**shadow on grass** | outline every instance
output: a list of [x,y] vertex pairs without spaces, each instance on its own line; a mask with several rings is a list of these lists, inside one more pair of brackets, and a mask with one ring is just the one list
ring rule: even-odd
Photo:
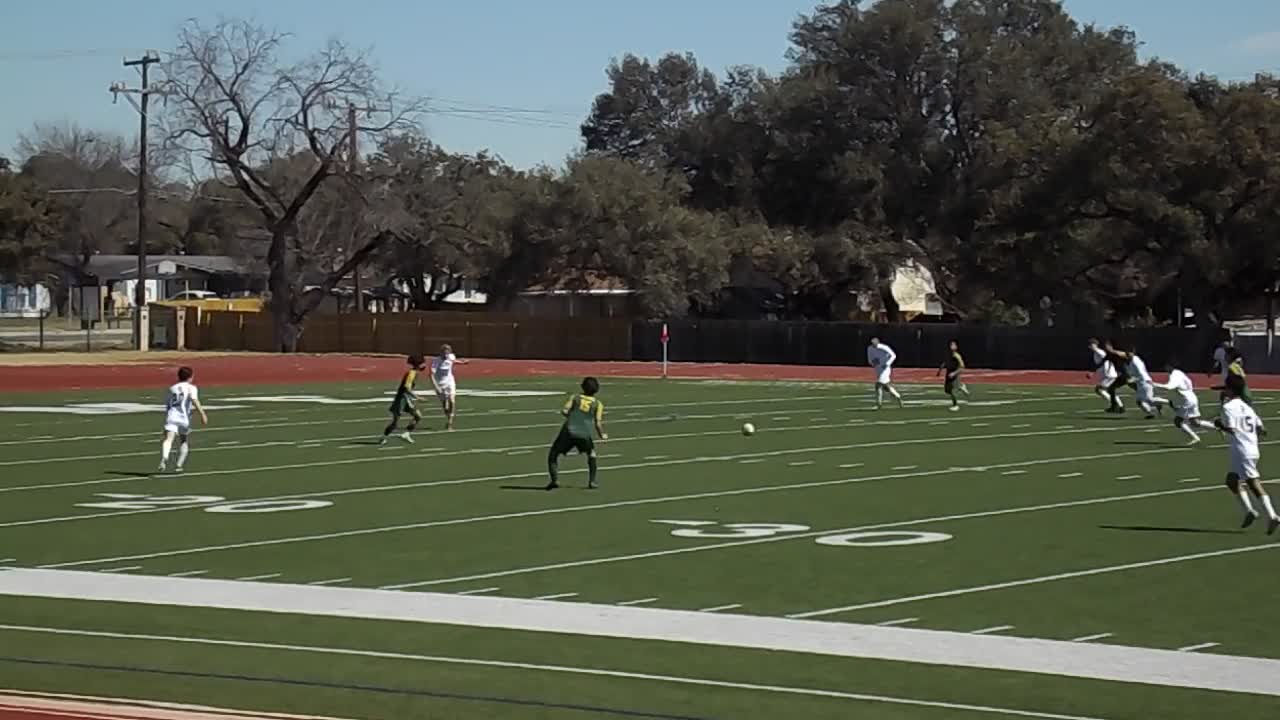
[[1239,534],[1240,531],[1236,530],[1178,527],[1150,526],[1124,526],[1102,525],[1099,529],[1132,532],[1168,533],[1187,534]]

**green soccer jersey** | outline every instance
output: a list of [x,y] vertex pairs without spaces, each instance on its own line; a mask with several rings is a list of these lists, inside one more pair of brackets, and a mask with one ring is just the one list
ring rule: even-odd
[[565,405],[563,411],[566,418],[564,426],[570,436],[575,438],[590,439],[594,438],[596,424],[603,421],[603,403],[595,397],[580,395],[574,395]]

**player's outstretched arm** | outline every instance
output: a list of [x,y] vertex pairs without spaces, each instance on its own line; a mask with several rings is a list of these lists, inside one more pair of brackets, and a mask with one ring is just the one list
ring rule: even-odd
[[202,424],[207,425],[208,421],[207,415],[205,410],[197,397],[193,397],[192,400],[194,406],[198,412],[202,422]]
[[601,440],[607,440],[608,436],[604,429],[603,420],[603,405],[597,403],[594,421],[595,429],[597,434]]

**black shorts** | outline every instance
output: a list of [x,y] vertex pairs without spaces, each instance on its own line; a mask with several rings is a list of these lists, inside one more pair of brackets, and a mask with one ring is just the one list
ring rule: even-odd
[[961,385],[959,377],[946,377],[944,384],[944,390],[946,394],[953,394],[957,386]]
[[556,457],[566,455],[575,450],[584,455],[593,455],[595,450],[594,439],[588,438],[576,437],[570,434],[567,428],[562,428],[551,448],[551,454]]

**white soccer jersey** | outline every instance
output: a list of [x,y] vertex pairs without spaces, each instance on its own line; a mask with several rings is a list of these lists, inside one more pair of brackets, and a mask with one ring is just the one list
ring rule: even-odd
[[190,428],[191,423],[191,413],[194,403],[198,398],[198,389],[192,382],[179,382],[170,387],[166,403],[166,428],[173,427],[179,430]]
[[1256,459],[1260,457],[1258,434],[1263,427],[1262,421],[1250,406],[1239,398],[1234,398],[1224,404],[1222,412],[1222,422],[1231,431],[1228,435],[1230,451],[1233,458],[1248,459]]
[[892,366],[896,359],[896,354],[891,347],[886,344],[882,343],[878,346],[869,346],[867,352],[867,360],[876,373],[876,382],[880,384],[888,384],[891,379]]
[[453,373],[453,368],[456,361],[456,356],[452,353],[435,357],[432,361],[432,372],[437,384],[442,388],[455,386],[456,382]]
[[1100,384],[1107,381],[1115,381],[1118,377],[1118,373],[1112,362],[1108,358],[1106,351],[1101,348],[1093,348],[1091,352],[1093,357],[1093,363],[1096,369],[1096,377]]
[[1175,393],[1174,405],[1180,417],[1187,418],[1199,416],[1199,409],[1198,398],[1195,392],[1193,382],[1187,374],[1175,368],[1170,374],[1168,382],[1159,387]]
[[1129,369],[1133,377],[1140,383],[1151,384],[1153,381],[1145,363],[1139,356],[1135,354],[1129,359]]

